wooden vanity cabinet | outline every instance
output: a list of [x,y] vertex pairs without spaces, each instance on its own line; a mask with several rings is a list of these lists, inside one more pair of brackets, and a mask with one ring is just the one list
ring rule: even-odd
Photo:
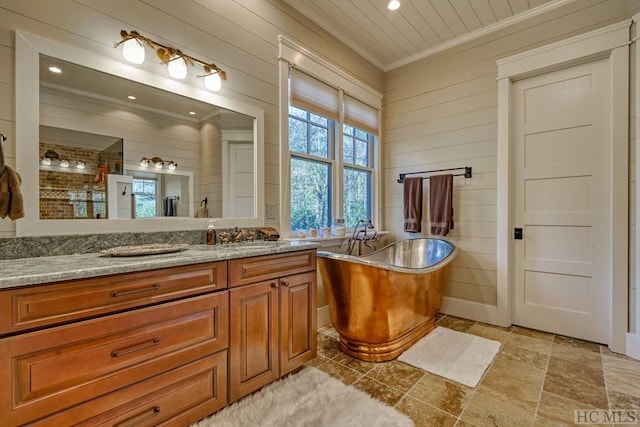
[[243,396],[296,369],[316,355],[316,249],[106,276],[0,290],[0,426],[187,426],[213,413]]
[[232,402],[289,373],[315,357],[317,348],[316,325],[316,254],[314,250],[281,255],[263,256],[229,261],[230,293],[229,397]]
[[[229,301],[226,280],[226,262],[185,268],[165,269],[47,285],[3,290],[2,304],[9,309],[1,329],[5,335],[0,341],[0,417],[2,426],[33,425],[138,425],[188,425],[227,405],[227,364]],[[12,331],[26,324],[44,325],[48,322],[52,325],[18,333]],[[80,302],[80,292],[87,292],[89,301]],[[218,291],[198,294],[197,288]],[[219,278],[220,268],[224,270],[224,283]],[[60,318],[73,320],[59,325]],[[177,299],[171,296],[188,296]]]

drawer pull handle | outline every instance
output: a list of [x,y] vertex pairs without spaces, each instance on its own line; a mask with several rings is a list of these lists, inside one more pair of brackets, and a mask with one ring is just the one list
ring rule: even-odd
[[112,357],[118,357],[122,356],[149,348],[153,347],[160,344],[160,339],[156,338],[148,342],[144,343],[122,350],[114,350],[110,353]]
[[160,288],[160,284],[156,283],[155,283],[151,286],[146,288],[142,288],[128,291],[115,291],[111,292],[111,297],[116,297],[125,296],[138,293],[156,290]]
[[289,285],[289,283],[285,281],[281,281],[281,285],[285,287],[288,287]]
[[271,285],[272,288],[278,288],[279,286],[277,282],[272,282]]
[[[160,408],[158,406],[154,406],[151,410],[151,413],[145,417],[144,417],[133,422],[134,423],[127,424],[127,420],[123,423],[116,425],[116,427],[124,426],[129,427],[133,427],[137,425],[141,424],[150,419],[160,412]],[[138,416],[131,417],[135,418],[140,415],[136,415]]]

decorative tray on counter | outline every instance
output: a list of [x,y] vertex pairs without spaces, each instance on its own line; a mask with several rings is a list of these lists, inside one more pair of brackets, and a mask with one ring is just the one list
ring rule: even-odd
[[117,257],[140,256],[147,255],[171,253],[180,251],[187,248],[189,244],[167,244],[159,243],[157,244],[150,244],[130,246],[120,246],[107,249],[100,252],[103,255]]

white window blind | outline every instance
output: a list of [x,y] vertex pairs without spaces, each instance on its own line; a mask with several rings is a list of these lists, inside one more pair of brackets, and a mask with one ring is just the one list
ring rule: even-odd
[[339,93],[337,89],[292,67],[290,78],[290,103],[295,106],[331,119],[338,122],[340,109],[339,100]]
[[344,97],[344,121],[346,124],[365,131],[371,134],[378,135],[378,110],[346,94]]

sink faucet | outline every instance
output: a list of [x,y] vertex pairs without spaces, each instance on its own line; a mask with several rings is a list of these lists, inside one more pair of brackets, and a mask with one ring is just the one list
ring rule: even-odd
[[[353,233],[348,242],[347,249],[347,254],[352,255],[354,250],[357,242],[358,248],[358,256],[361,256],[362,245],[368,248],[375,250],[376,248],[371,243],[371,241],[375,240],[377,236],[377,230],[372,233],[368,234],[366,230],[371,230],[375,228],[372,223],[370,219],[360,219],[357,223],[354,229]],[[360,230],[359,227],[362,223],[362,227]]]

